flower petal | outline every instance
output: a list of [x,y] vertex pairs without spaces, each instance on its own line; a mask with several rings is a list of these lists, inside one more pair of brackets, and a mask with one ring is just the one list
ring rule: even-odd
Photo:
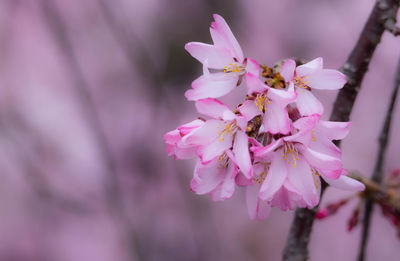
[[233,152],[237,163],[240,170],[245,176],[245,177],[250,178],[253,176],[253,170],[250,157],[248,140],[248,136],[242,131],[237,131],[236,134],[233,146]]
[[[307,147],[303,146],[298,146],[301,153],[305,158],[310,165],[318,169],[323,171],[324,170],[331,171],[338,170],[342,169],[342,163],[340,159],[340,158],[330,156],[311,149]],[[335,177],[330,177],[333,178]]]
[[309,207],[313,207],[318,204],[319,196],[316,184],[310,167],[306,161],[300,155],[299,160],[296,161],[296,165],[288,164],[288,179],[292,185],[294,185],[301,194]]
[[239,108],[238,106],[238,110],[246,119],[248,121],[252,120],[254,117],[261,114],[261,111],[258,109],[253,100],[246,100]]
[[296,66],[296,62],[294,60],[290,59],[284,62],[281,67],[280,74],[285,80],[286,82],[290,82],[293,79]]
[[282,145],[283,140],[281,139],[279,139],[264,147],[259,147],[255,146],[251,147],[251,149],[254,153],[254,156],[257,157],[262,158],[275,151],[278,147]]
[[190,122],[182,125],[177,128],[179,131],[180,135],[184,136],[185,135],[189,134],[191,132],[195,129],[196,129],[204,124],[204,121],[199,119],[197,119]]
[[304,76],[308,75],[323,68],[323,59],[320,57],[319,57],[305,64],[301,65],[296,68],[296,75],[301,77]]
[[186,145],[203,145],[208,144],[214,140],[218,137],[218,129],[223,125],[222,121],[218,120],[207,120],[202,126],[194,130],[190,133],[182,138],[182,143]]
[[247,62],[246,69],[247,72],[252,74],[258,77],[260,75],[261,71],[260,66],[257,61],[253,60],[254,59],[247,58]]
[[317,130],[330,140],[338,140],[342,139],[348,135],[349,131],[349,127],[350,127],[352,123],[350,122],[341,122],[323,121],[321,120],[317,126]]
[[291,91],[281,90],[272,88],[268,88],[268,90],[267,97],[268,97],[282,108],[286,107],[288,104],[294,102],[296,99],[297,95],[295,92]]
[[195,167],[193,180],[192,178],[191,183],[191,190],[198,194],[205,194],[210,192],[214,190],[223,180],[224,176],[221,169],[218,170],[216,160],[208,164],[202,164],[199,160]]
[[192,89],[186,91],[185,96],[188,100],[197,100],[207,98],[217,98],[226,95],[236,87],[238,82],[239,76],[232,74],[227,75],[224,73],[214,73],[207,76],[203,75],[196,79],[192,84]]
[[346,82],[346,76],[340,72],[336,70],[326,69],[322,69],[324,70],[319,70],[309,75],[307,80],[309,81],[308,85],[309,87],[317,89],[334,90],[342,88]]
[[241,48],[239,44],[225,20],[220,15],[216,14],[213,15],[215,22],[212,22],[210,30],[211,36],[215,45],[227,48],[231,51],[232,55],[237,58],[239,62],[243,62],[244,58],[244,56]]
[[246,93],[249,95],[251,95],[255,93],[259,93],[264,92],[267,88],[267,86],[256,76],[250,73],[247,73],[246,76],[246,83],[248,92]]
[[308,116],[314,114],[318,114],[322,115],[323,113],[323,107],[321,103],[319,101],[310,91],[298,88],[296,91],[297,95],[298,94],[296,102],[298,108],[301,115],[304,116]]
[[324,179],[328,184],[332,186],[343,190],[356,191],[362,191],[365,189],[365,185],[362,183],[354,179],[344,175],[342,175],[337,179],[332,179],[324,177]]
[[219,138],[214,140],[214,141],[209,144],[202,146],[198,147],[197,153],[201,159],[202,163],[207,163],[217,157],[222,155],[226,150],[232,147],[232,143],[233,139],[231,135],[224,135],[223,138]]
[[254,184],[246,187],[246,203],[250,219],[254,220],[257,216],[257,212],[258,198],[259,186],[255,184]]
[[275,153],[269,170],[260,190],[259,197],[264,200],[268,201],[272,199],[275,194],[282,186],[287,176],[287,169],[286,162],[282,158],[283,153],[281,149]]
[[224,104],[220,101],[216,99],[210,98],[205,99],[197,100],[195,104],[197,111],[202,114],[211,117],[215,119],[222,119],[223,115],[225,111],[230,111],[230,109]]
[[220,46],[211,45],[203,43],[197,42],[190,42],[185,45],[185,49],[197,60],[204,64],[207,61],[208,68],[218,69],[222,69],[230,63],[234,62],[234,61],[230,52],[228,49]]
[[268,104],[263,118],[263,122],[265,130],[273,134],[281,133],[284,134],[288,134],[290,131],[290,121],[287,110],[286,109],[281,107],[277,104],[271,100],[270,104]]
[[232,162],[229,162],[227,167],[225,168],[221,168],[223,173],[224,178],[222,182],[212,193],[212,197],[214,201],[220,201],[225,200],[231,197],[232,197],[233,194],[235,190],[235,178],[238,173],[237,168]]

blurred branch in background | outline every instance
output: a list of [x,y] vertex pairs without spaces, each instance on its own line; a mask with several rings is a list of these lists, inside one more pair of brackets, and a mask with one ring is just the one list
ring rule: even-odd
[[120,219],[124,219],[123,200],[119,183],[116,163],[115,163],[113,155],[109,147],[108,142],[101,123],[100,118],[93,101],[84,76],[81,71],[79,64],[68,36],[68,32],[54,2],[53,1],[41,0],[40,4],[46,24],[48,25],[50,31],[53,35],[56,42],[59,46],[62,54],[70,72],[71,77],[74,81],[73,87],[75,88],[76,93],[81,109],[86,121],[89,125],[97,141],[97,144],[102,156],[106,171],[106,180],[104,181],[105,189],[111,213]]
[[[371,179],[378,184],[382,183],[383,173],[383,168],[385,157],[387,147],[390,135],[390,129],[397,97],[400,84],[400,59],[399,59],[396,72],[394,79],[394,87],[391,96],[391,98],[385,119],[384,124],[379,137],[379,150],[374,169]],[[371,216],[373,209],[373,200],[367,198],[365,204],[365,211],[364,215],[362,236],[360,246],[358,258],[359,261],[365,260],[366,251],[366,247],[369,235],[370,224],[371,220]]]
[[[396,21],[396,17],[400,2],[399,0],[378,0],[375,5],[361,33],[359,38],[348,59],[342,68],[343,73],[347,76],[347,83],[339,92],[334,104],[330,119],[332,121],[349,121],[352,109],[357,96],[361,88],[364,77],[368,69],[369,64],[385,30],[385,23],[390,19]],[[319,205],[310,210],[306,209],[296,209],[294,219],[289,234],[287,243],[283,253],[283,260],[288,261],[297,261],[308,260],[309,256],[308,244],[310,239],[313,224]],[[324,191],[324,187],[321,191],[321,198]],[[340,141],[336,144],[340,147]]]

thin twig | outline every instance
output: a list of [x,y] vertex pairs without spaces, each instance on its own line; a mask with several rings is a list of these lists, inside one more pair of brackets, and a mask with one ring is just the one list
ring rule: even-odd
[[[342,68],[343,73],[347,76],[347,83],[338,93],[330,119],[332,121],[349,121],[350,115],[355,101],[361,87],[361,84],[375,50],[381,39],[382,35],[385,30],[385,25],[386,21],[396,16],[400,2],[399,0],[379,0],[376,3],[367,21],[359,38],[348,59]],[[283,260],[288,261],[301,261],[309,259],[308,245],[313,223],[318,206],[311,210],[302,208],[296,209],[294,218],[283,254]],[[324,191],[324,187],[321,192],[321,196]],[[339,140],[336,144],[340,146]]]
[[[385,156],[386,151],[389,138],[392,118],[395,105],[400,84],[400,58],[399,60],[395,77],[394,86],[389,107],[387,111],[385,121],[379,137],[379,150],[377,159],[375,165],[374,171],[371,179],[380,185],[383,175],[383,167]],[[367,198],[365,205],[365,212],[364,216],[362,234],[358,256],[358,260],[361,261],[365,260],[366,247],[368,240],[369,234],[369,230],[371,218],[371,214],[373,210],[373,200]]]

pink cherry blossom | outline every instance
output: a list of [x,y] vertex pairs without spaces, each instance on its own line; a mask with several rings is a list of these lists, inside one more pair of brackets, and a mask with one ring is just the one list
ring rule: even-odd
[[[213,42],[213,45],[197,42],[190,42],[185,45],[185,49],[195,58],[203,64],[203,75],[201,76],[192,83],[192,89],[188,90],[184,95],[190,100],[195,100],[207,98],[217,98],[227,94],[239,85],[244,76],[247,72],[251,72],[256,75],[260,75],[260,68],[257,62],[251,59],[244,57],[242,50],[240,46],[226,22],[221,16],[214,14],[213,16],[215,21],[211,23],[210,31]],[[209,69],[217,71],[210,74]]]
[[196,101],[196,107],[199,112],[212,118],[213,119],[208,120],[199,128],[189,134],[182,139],[182,142],[188,146],[198,146],[197,153],[200,158],[202,163],[206,164],[221,156],[228,151],[232,151],[235,162],[243,174],[247,177],[252,177],[252,169],[250,155],[248,147],[248,137],[245,132],[247,125],[247,121],[243,116],[235,114],[224,104],[216,99],[209,98]]
[[291,86],[293,86],[298,96],[296,102],[301,115],[306,116],[311,115],[316,113],[321,115],[323,112],[323,106],[311,92],[312,89],[335,90],[342,88],[346,82],[346,76],[337,70],[327,69],[323,69],[323,58],[317,58],[307,63],[296,67],[296,62],[290,59],[284,62],[281,68],[280,74],[284,77],[285,81]]
[[194,130],[200,127],[204,124],[204,121],[198,119],[188,123],[180,126],[176,129],[166,133],[163,137],[166,143],[166,151],[169,156],[173,155],[175,159],[190,159],[196,157],[196,146],[189,146],[182,143],[182,138],[186,135],[190,133]]
[[248,91],[248,95],[253,95],[257,98],[253,100],[248,100],[244,102],[242,106],[239,107],[239,111],[250,120],[257,115],[263,115],[263,120],[264,130],[274,134],[280,133],[284,134],[288,134],[291,128],[290,121],[286,107],[290,103],[295,101],[297,94],[292,91],[281,90],[272,88],[262,82],[259,78],[249,72],[246,76]]

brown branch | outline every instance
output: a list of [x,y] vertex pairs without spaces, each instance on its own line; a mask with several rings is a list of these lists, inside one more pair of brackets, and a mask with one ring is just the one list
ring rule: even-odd
[[[348,59],[341,69],[343,73],[347,76],[347,83],[338,93],[330,119],[332,121],[349,121],[351,112],[355,101],[361,87],[361,84],[375,50],[380,41],[384,31],[386,22],[390,19],[395,19],[399,6],[400,0],[379,0],[376,3],[367,21],[359,38]],[[313,223],[318,207],[317,205],[313,210],[297,208],[295,212],[295,216],[289,234],[286,246],[283,253],[283,260],[288,261],[298,261],[307,260],[309,257],[308,245]],[[324,191],[324,187],[321,192],[321,196]],[[339,140],[336,145],[340,146]]]
[[374,202],[375,203],[387,205],[391,207],[400,212],[400,197],[398,193],[393,193],[393,189],[387,186],[384,186],[379,183],[360,174],[356,172],[350,172],[348,176],[361,182],[365,185],[365,190],[363,191],[364,197]]
[[[375,165],[374,171],[371,179],[380,185],[383,175],[383,167],[387,145],[389,139],[391,123],[394,109],[400,84],[400,58],[399,60],[395,77],[394,86],[389,107],[387,111],[385,121],[379,137],[379,150],[377,159]],[[365,205],[365,211],[363,223],[362,236],[358,256],[358,261],[363,261],[365,258],[366,246],[368,241],[369,233],[369,229],[371,218],[371,214],[373,210],[373,200],[367,198]]]

